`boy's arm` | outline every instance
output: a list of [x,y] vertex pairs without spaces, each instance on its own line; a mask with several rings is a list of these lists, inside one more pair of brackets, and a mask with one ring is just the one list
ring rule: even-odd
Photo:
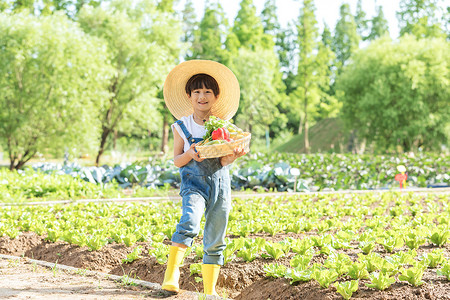
[[177,130],[173,130],[174,136],[174,165],[180,168],[184,166],[190,162],[193,159],[200,162],[204,160],[198,157],[198,153],[195,152],[194,148],[195,144],[192,144],[190,148],[187,152],[184,152],[184,142],[182,138],[179,134]]

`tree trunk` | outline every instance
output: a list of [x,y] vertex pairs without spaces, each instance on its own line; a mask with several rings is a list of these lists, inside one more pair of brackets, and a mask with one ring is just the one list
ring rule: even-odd
[[161,152],[164,152],[162,153],[167,154],[169,146],[168,148],[169,129],[168,118],[167,112],[164,112],[163,117],[163,128],[162,137]]
[[100,146],[96,159],[96,166],[99,166],[100,158],[104,152],[107,139],[111,131],[108,129],[104,127],[103,126],[102,132]]
[[301,135],[303,128],[303,119],[300,115],[300,120],[298,130],[298,135]]
[[114,130],[113,141],[113,149],[116,150],[116,147],[118,135],[118,130],[116,129]]
[[307,107],[308,103],[307,96],[307,90],[305,87],[304,100],[304,112],[305,110],[304,119],[304,142],[305,152],[309,154],[310,152],[309,138],[308,131],[309,130],[308,125],[308,118]]

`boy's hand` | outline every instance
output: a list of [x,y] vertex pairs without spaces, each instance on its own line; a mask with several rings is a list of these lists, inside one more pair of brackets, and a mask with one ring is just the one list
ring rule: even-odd
[[190,148],[186,153],[193,159],[198,162],[200,162],[204,160],[204,158],[200,158],[200,153],[195,150],[195,146],[198,144],[193,144],[195,143],[191,144]]
[[221,157],[220,161],[222,165],[223,167],[232,163],[238,158],[248,153],[243,149],[239,149],[239,148],[234,150],[234,153],[223,157]]

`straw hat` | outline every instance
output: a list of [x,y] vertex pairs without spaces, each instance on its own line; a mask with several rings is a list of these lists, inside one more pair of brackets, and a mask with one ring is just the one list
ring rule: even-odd
[[236,77],[231,70],[224,65],[214,61],[206,60],[190,60],[179,64],[169,73],[165,81],[163,91],[165,102],[169,110],[175,118],[180,119],[181,117],[190,115],[194,112],[191,101],[186,93],[185,88],[187,82],[194,74],[204,73],[213,77],[218,83],[220,91],[218,98],[211,110],[211,114],[221,119],[228,120],[234,116],[239,106],[240,92],[239,84]]

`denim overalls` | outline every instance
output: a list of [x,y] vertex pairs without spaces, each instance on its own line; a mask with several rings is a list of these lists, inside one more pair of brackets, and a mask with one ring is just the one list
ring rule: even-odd
[[[204,248],[203,264],[210,264],[223,265],[224,258],[222,253],[226,246],[225,239],[228,218],[231,207],[231,194],[230,179],[228,167],[222,167],[219,158],[212,158],[198,162],[192,159],[188,164],[180,168],[181,181],[180,194],[182,198],[182,216],[176,227],[176,231],[172,237],[172,242],[183,244],[189,247],[192,246],[193,238],[199,234],[201,218],[205,211],[205,224],[203,240]],[[199,142],[203,138],[193,138],[181,120],[175,122],[180,126],[190,145]]]

